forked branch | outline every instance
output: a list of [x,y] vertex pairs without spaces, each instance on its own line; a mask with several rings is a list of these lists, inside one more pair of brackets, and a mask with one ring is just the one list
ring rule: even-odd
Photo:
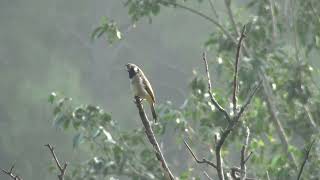
[[6,174],[10,177],[12,178],[10,179],[17,180],[23,180],[21,177],[13,172],[14,168],[14,164],[13,164],[10,169],[10,170],[1,169],[1,171],[5,174]]
[[236,55],[234,68],[235,68],[234,74],[233,87],[233,94],[232,98],[233,110],[234,116],[237,112],[237,101],[238,83],[238,76],[240,53],[242,45],[241,45],[244,38],[245,38],[245,34],[246,26],[243,26],[240,37],[238,42]]
[[206,57],[206,53],[204,51],[203,53],[203,58],[205,66],[205,69],[207,77],[208,85],[208,91],[210,98],[211,101],[214,106],[222,113],[223,113],[223,114],[228,121],[229,123],[231,120],[231,118],[227,112],[217,101],[213,95],[212,91],[212,87],[210,75],[208,66],[208,62]]
[[46,145],[45,145],[50,151],[53,157],[58,168],[60,172],[59,176],[58,174],[58,179],[60,180],[64,180],[65,172],[66,174],[66,169],[68,164],[65,162],[63,166],[62,166],[57,157],[54,151],[54,147],[52,145],[48,144]]
[[201,160],[197,158],[197,157],[192,150],[186,141],[184,139],[184,143],[191,154],[196,162],[200,164],[207,164],[213,167],[213,168],[217,168],[216,164],[215,164],[212,162],[204,158]]
[[[262,84],[262,80],[256,85],[254,89],[248,96],[245,102],[240,109],[238,113],[236,109],[237,108],[237,104],[238,78],[239,65],[240,57],[239,59],[240,54],[240,50],[242,45],[243,39],[245,36],[245,26],[244,26],[241,33],[238,43],[234,69],[235,69],[234,75],[233,86],[233,99],[232,97],[233,109],[234,114],[231,119],[231,115],[217,102],[212,93],[212,88],[207,59],[205,53],[203,53],[203,57],[208,83],[208,92],[210,96],[210,100],[219,111],[223,113],[225,117],[228,121],[228,125],[227,126],[221,133],[221,137],[217,138],[216,149],[215,147],[216,159],[216,168],[218,176],[220,180],[224,180],[225,179],[224,174],[223,160],[221,154],[221,150],[223,145],[226,140],[226,139],[240,120],[245,110],[246,110],[252,99]],[[243,157],[243,165],[244,165],[248,158]]]

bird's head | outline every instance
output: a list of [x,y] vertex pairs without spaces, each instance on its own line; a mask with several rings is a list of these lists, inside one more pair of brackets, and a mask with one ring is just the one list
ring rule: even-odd
[[128,70],[129,76],[130,79],[138,73],[139,73],[140,69],[137,65],[130,63],[129,63],[125,65],[126,67],[127,72]]

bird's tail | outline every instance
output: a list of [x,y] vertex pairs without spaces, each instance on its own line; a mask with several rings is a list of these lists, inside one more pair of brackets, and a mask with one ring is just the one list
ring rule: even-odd
[[150,103],[152,115],[155,122],[157,122],[157,115],[155,111],[154,103]]

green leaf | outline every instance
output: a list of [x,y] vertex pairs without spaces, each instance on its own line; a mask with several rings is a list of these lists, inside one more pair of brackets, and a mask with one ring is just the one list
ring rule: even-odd
[[58,129],[58,128],[62,128],[62,126],[67,119],[65,116],[66,115],[60,114],[58,114],[55,118],[54,123],[54,127]]
[[73,148],[77,148],[79,145],[79,144],[83,142],[83,134],[80,132],[76,134],[73,138]]
[[102,118],[103,121],[110,122],[111,120],[111,115],[107,113],[103,113]]
[[96,36],[101,33],[102,30],[103,32],[103,27],[99,26],[100,27],[95,28],[93,32],[91,34],[91,39],[92,41],[99,37],[100,36]]
[[159,4],[155,4],[153,5],[151,10],[153,15],[157,15],[160,11],[160,5]]
[[48,102],[50,102],[52,105],[56,97],[57,96],[55,92],[53,92],[49,95]]
[[70,118],[66,118],[63,125],[64,130],[68,129],[69,126],[71,121]]

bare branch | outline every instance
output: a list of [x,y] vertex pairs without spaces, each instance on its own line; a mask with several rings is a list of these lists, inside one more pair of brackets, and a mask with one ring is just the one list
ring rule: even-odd
[[234,29],[237,36],[239,35],[239,32],[234,19],[231,8],[231,0],[224,0],[225,6],[226,4],[227,12],[227,13],[231,22],[232,28]]
[[160,0],[160,2],[172,5],[172,6],[180,8],[186,10],[203,18],[215,25],[234,43],[235,43],[236,45],[237,41],[222,25],[219,22],[205,14],[199,11],[183,5],[172,1],[162,0]]
[[214,105],[220,112],[224,114],[225,117],[230,123],[231,119],[229,115],[226,111],[217,101],[214,97],[212,93],[212,88],[210,74],[208,68],[209,70],[208,66],[207,57],[206,59],[206,54],[207,53],[203,52],[203,58],[205,66],[206,76],[207,74],[208,88],[208,92],[210,96],[210,99],[211,101]]
[[54,151],[54,147],[52,145],[48,144],[44,145],[49,148],[47,149],[51,150],[50,151],[53,157],[60,172],[60,174],[58,176],[59,180],[64,180],[65,172],[66,174],[66,170],[68,163],[67,165],[66,161],[62,167]]
[[209,180],[213,180],[208,174],[205,170],[204,172],[204,174]]
[[19,176],[17,175],[13,172],[14,168],[14,164],[13,164],[10,169],[11,170],[7,170],[1,169],[1,171],[5,174],[6,174],[12,178],[10,179],[17,180],[24,180]]
[[262,84],[262,80],[257,84],[259,85],[256,85],[254,89],[251,94],[250,94],[242,107],[241,107],[239,112],[236,116],[236,120],[237,120],[241,117],[243,113],[246,109],[247,107],[250,103],[252,99],[261,86]]
[[184,139],[184,143],[191,154],[197,163],[202,164],[207,164],[215,168],[217,168],[217,166],[212,162],[204,158],[201,160],[198,159],[188,144]]
[[251,151],[244,161],[244,163],[245,163],[249,160],[253,153],[252,151]]
[[162,167],[165,172],[165,174],[170,180],[174,180],[175,179],[170,169],[169,168],[165,159],[158,143],[156,139],[153,131],[151,127],[150,122],[147,117],[144,110],[142,105],[141,100],[138,96],[135,97],[135,101],[137,108],[138,108],[140,117],[145,129],[145,132],[149,141],[152,145],[155,151],[157,159],[161,162]]
[[[242,44],[243,39],[245,38],[245,34],[246,26],[244,25],[242,29],[240,37],[238,42],[236,56],[234,68],[235,68],[234,74],[233,87],[233,97],[232,95],[233,109],[234,115],[238,114],[237,113],[237,100],[238,82],[238,72],[240,68],[239,66],[240,56],[240,52]],[[228,0],[224,0],[226,1]]]
[[246,156],[247,147],[249,142],[250,130],[247,126],[246,129],[246,134],[244,143],[241,150],[241,156],[240,165],[241,171],[240,176],[241,174],[241,180],[245,180],[246,178],[246,165],[245,167],[246,160],[245,156]]
[[208,0],[212,11],[216,17],[217,18],[219,18],[219,16],[215,8],[214,9],[213,0]]
[[310,122],[310,123],[314,129],[317,129],[317,126],[311,113],[307,105],[303,105],[303,107],[308,117],[308,119]]
[[316,139],[314,139],[309,146],[306,151],[306,153],[304,157],[304,159],[301,165],[297,178],[297,180],[300,180],[300,178],[302,174],[304,167],[309,157],[310,152],[312,147],[315,142]]
[[269,0],[270,5],[270,9],[272,18],[272,36],[273,44],[275,44],[275,41],[277,37],[277,26],[276,28],[277,21],[275,13],[275,4],[274,0]]
[[267,170],[266,172],[267,180],[270,180],[269,172]]

